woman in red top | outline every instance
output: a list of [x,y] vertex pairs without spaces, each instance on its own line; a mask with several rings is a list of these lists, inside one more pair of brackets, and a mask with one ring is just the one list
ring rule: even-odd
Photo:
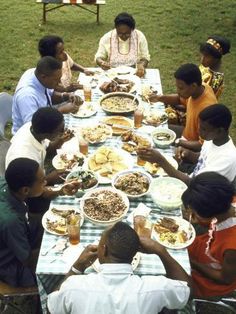
[[208,233],[197,236],[195,240],[188,250],[192,269],[192,276],[194,284],[194,293],[195,297],[200,297],[205,298],[209,297],[226,295],[232,292],[236,289],[236,221],[235,210],[231,205],[234,193],[234,187],[225,177],[213,172],[205,172],[195,177],[191,182],[188,189],[184,193],[182,198],[185,208],[189,208],[197,222],[202,225],[208,226]]

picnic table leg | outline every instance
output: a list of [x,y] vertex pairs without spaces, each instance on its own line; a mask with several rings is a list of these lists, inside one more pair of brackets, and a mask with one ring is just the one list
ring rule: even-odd
[[97,15],[96,13],[97,17],[97,24],[99,24],[99,9],[100,5],[99,4],[95,5],[97,6]]
[[46,23],[46,5],[48,4],[44,3],[43,4],[43,22]]

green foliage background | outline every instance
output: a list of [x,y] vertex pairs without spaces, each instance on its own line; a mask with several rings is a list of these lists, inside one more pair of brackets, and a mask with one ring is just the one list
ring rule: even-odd
[[[113,19],[119,12],[126,11],[132,14],[136,20],[137,28],[143,31],[148,40],[151,57],[150,67],[160,69],[164,92],[175,92],[173,73],[180,64],[191,62],[198,64],[200,59],[198,50],[200,42],[205,41],[208,35],[217,34],[228,37],[231,41],[232,46],[231,53],[223,57],[223,69],[225,73],[225,90],[220,100],[230,108],[235,116],[236,89],[236,0],[193,0],[189,1],[183,0],[130,0],[106,0],[106,5],[100,7],[100,25],[96,24],[95,16],[74,6],[67,6],[48,13],[48,20],[46,24],[42,24],[42,4],[38,4],[35,0],[1,0],[0,23],[1,30],[0,35],[0,91],[7,91],[13,93],[19,78],[26,69],[34,67],[39,57],[37,51],[37,44],[39,39],[46,34],[56,34],[62,37],[66,44],[66,48],[75,61],[86,66],[94,66],[94,57],[98,44],[99,39],[102,35],[113,27]],[[236,124],[234,120],[231,130],[231,134],[236,140]]]

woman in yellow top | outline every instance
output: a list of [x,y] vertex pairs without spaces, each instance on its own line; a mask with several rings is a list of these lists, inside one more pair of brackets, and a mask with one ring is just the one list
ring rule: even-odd
[[200,45],[200,52],[202,56],[201,59],[201,64],[199,68],[202,74],[202,78],[203,82],[211,86],[217,98],[221,95],[222,91],[223,91],[224,73],[220,72],[222,56],[230,52],[230,41],[222,36],[209,36],[206,42]]
[[135,28],[135,21],[133,17],[129,14],[124,12],[117,15],[114,21],[115,28],[104,35],[100,40],[98,50],[95,56],[96,63],[104,70],[110,69],[111,67],[126,66],[137,66],[137,70],[136,74],[140,77],[144,75],[146,68],[150,59],[147,41],[143,33]]

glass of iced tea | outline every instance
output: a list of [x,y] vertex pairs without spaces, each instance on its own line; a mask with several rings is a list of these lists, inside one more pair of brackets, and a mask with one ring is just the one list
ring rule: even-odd
[[79,141],[79,150],[82,154],[86,156],[88,153],[88,142],[86,141],[82,138],[80,138]]
[[72,214],[67,217],[67,229],[69,240],[69,242],[73,245],[75,245],[79,243],[80,241],[80,224],[81,216],[78,214]]
[[153,226],[151,222],[144,216],[140,215],[136,215],[135,217],[134,215],[134,229],[140,237],[141,236],[151,238],[152,228]]
[[135,110],[134,115],[134,127],[136,128],[140,128],[142,125],[143,115],[143,111],[139,108]]
[[88,85],[83,85],[84,99],[86,102],[91,102],[92,98],[92,90],[91,86],[87,84]]

